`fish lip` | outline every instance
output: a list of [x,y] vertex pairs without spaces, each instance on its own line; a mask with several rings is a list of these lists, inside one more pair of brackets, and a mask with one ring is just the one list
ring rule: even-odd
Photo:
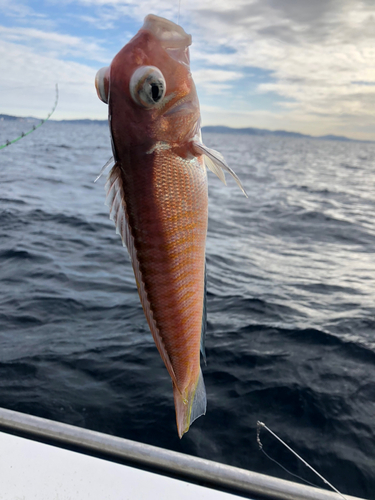
[[168,116],[179,113],[184,115],[187,114],[192,114],[196,109],[196,104],[193,99],[189,99],[187,100],[183,98],[171,106],[164,114],[164,116]]
[[145,17],[142,29],[149,31],[159,40],[165,49],[169,48],[171,49],[176,48],[183,49],[191,45],[192,41],[191,35],[187,34],[181,26],[171,21],[153,14],[150,14]]

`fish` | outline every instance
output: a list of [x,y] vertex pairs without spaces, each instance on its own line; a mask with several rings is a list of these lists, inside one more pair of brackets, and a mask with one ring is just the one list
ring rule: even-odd
[[95,81],[98,97],[108,105],[108,117],[113,156],[102,168],[98,179],[107,168],[111,167],[106,183],[106,202],[116,229],[129,253],[143,310],[157,348],[172,380],[178,434],[181,439],[195,419],[206,413],[206,392],[200,364],[200,351],[205,360],[204,340],[206,327],[206,260],[205,251],[208,217],[208,193],[206,168],[210,169],[225,183],[225,172],[229,172],[246,195],[242,184],[220,153],[205,146],[202,141],[199,100],[190,70],[189,48],[192,40],[182,27],[169,20],[149,14],[138,32],[116,55],[109,66],[98,70]]

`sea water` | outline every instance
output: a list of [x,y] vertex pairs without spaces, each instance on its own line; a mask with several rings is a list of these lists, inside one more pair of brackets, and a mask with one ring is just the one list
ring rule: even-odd
[[[209,172],[209,219],[207,245],[208,297],[207,366],[202,366],[208,398],[207,414],[196,421],[181,441],[177,436],[171,381],[154,344],[139,301],[130,261],[105,207],[104,176],[94,185],[94,179],[111,154],[107,125],[49,123],[0,152],[0,406],[277,476],[295,480],[260,452],[256,441],[256,421],[263,421],[343,493],[371,498],[375,490],[375,200],[375,144],[244,135],[204,134],[205,144],[222,152],[243,183],[250,197],[246,199],[230,177],[226,187]],[[324,484],[264,430],[261,435],[265,451],[289,470],[320,486]],[[27,123],[4,121],[0,123],[0,143],[11,140],[27,128]]]

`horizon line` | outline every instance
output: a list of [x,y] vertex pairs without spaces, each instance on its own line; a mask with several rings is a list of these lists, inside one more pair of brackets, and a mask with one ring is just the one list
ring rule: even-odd
[[[224,133],[227,131],[235,131],[235,133],[243,132],[247,135],[271,135],[286,136],[291,135],[296,137],[294,138],[306,138],[326,140],[330,140],[354,142],[374,143],[375,141],[366,139],[357,139],[334,134],[325,134],[320,136],[316,136],[299,132],[280,129],[276,129],[274,130],[250,126],[237,128],[238,127],[232,127],[225,125],[206,125],[201,128],[203,129],[218,129],[211,132]],[[90,118],[72,118],[70,119],[49,119],[48,121],[57,123],[66,122],[93,122],[108,123],[108,119]],[[46,121],[42,119],[31,116],[21,116],[4,114],[0,114],[0,121],[25,120]],[[248,132],[250,130],[262,132],[252,134]]]

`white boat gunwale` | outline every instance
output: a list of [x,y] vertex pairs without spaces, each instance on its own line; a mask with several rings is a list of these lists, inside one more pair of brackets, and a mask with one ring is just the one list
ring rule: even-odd
[[[292,482],[208,460],[121,438],[63,423],[25,414],[8,409],[0,408],[0,431],[81,453],[112,461],[196,484],[213,489],[224,491],[255,500],[337,500],[341,498],[337,493]],[[363,500],[356,497],[345,495],[346,500]]]

